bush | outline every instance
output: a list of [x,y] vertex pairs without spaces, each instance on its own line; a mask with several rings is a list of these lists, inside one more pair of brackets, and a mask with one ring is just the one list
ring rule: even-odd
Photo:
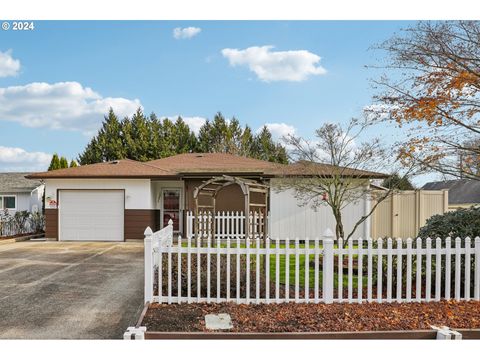
[[439,236],[442,240],[448,237],[452,237],[452,239],[459,237],[463,240],[465,237],[469,237],[473,239],[478,236],[480,236],[480,208],[471,207],[467,209],[460,209],[452,212],[448,212],[442,215],[435,215],[428,219],[425,225],[419,231],[418,237],[425,238],[430,237],[434,239]]
[[26,211],[19,211],[12,215],[8,211],[0,212],[0,236],[14,236],[18,235],[36,233],[40,233],[44,231],[45,225],[45,219],[43,214],[37,212],[33,213]]
[[[436,247],[436,237],[440,238],[442,248],[446,246],[445,238],[451,237],[451,246],[455,248],[455,238],[461,238],[461,247],[465,247],[465,237],[471,237],[471,246],[473,246],[475,237],[480,236],[480,208],[471,207],[467,209],[460,209],[452,212],[448,212],[442,215],[435,215],[428,219],[425,225],[419,230],[418,237],[422,238],[423,247],[425,245],[425,241],[428,236],[432,239],[432,247]],[[465,255],[460,256],[461,276],[461,292],[464,293],[465,267]],[[470,277],[471,281],[471,295],[473,293],[475,262],[475,257],[471,256],[471,263]],[[455,258],[452,254],[451,270],[451,286],[454,287],[454,280]],[[445,279],[445,271],[442,271],[441,281],[443,285]],[[436,258],[432,256],[432,267],[436,267]],[[442,256],[442,269],[445,269],[445,260]]]

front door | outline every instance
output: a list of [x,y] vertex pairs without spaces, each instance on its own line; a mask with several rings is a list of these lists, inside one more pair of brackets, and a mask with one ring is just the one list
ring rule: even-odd
[[162,227],[168,226],[168,221],[172,218],[174,232],[179,232],[181,228],[181,224],[182,220],[181,215],[181,189],[162,189]]

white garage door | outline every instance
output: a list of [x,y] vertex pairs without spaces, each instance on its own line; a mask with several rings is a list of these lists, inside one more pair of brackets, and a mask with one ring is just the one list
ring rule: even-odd
[[100,191],[84,190],[59,190],[59,240],[96,241],[124,241],[124,191],[114,190],[104,190]]

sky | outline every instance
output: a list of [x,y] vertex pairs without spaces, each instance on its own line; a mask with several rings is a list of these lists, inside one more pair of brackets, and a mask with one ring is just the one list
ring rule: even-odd
[[[266,124],[278,139],[290,132],[312,140],[314,131],[326,122],[346,123],[352,117],[361,117],[363,107],[370,105],[374,91],[370,80],[379,74],[365,65],[374,65],[382,55],[371,48],[412,23],[395,21],[91,21],[35,21],[33,30],[0,30],[0,171],[26,171],[45,170],[54,152],[72,159],[76,158],[99,128],[109,107],[122,116],[130,115],[140,106],[146,114],[153,112],[162,117],[182,116],[193,129],[197,130],[205,120],[220,111],[227,118],[235,117],[244,125],[257,129]],[[381,125],[365,134],[365,139],[379,135],[387,141],[393,142],[400,133],[390,125]],[[420,185],[432,176],[414,181]]]

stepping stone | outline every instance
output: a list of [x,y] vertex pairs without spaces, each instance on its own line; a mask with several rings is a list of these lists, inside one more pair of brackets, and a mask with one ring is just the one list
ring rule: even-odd
[[223,313],[219,314],[209,314],[205,316],[205,320],[206,328],[210,330],[227,330],[232,328],[233,326],[232,324],[230,315],[226,313]]

